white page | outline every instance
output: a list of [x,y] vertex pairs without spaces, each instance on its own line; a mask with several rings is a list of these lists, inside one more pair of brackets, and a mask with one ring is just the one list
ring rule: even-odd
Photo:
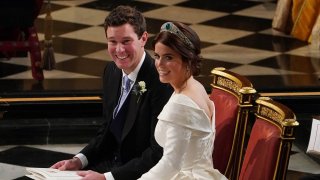
[[320,120],[314,118],[312,122],[312,126],[310,136],[309,142],[307,150],[307,153],[314,155],[317,157],[320,157]]

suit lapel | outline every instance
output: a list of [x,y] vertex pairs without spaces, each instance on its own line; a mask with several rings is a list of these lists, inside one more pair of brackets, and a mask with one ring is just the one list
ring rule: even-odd
[[[130,96],[131,96],[129,102],[129,107],[128,112],[122,133],[122,140],[126,137],[133,125],[136,119],[137,113],[140,107],[144,100],[145,93],[148,93],[146,92],[142,94],[142,95],[136,95],[131,89]],[[145,81],[147,87],[146,87],[148,90],[148,83],[149,81],[148,76],[148,72],[147,72],[150,65],[151,57],[147,54],[144,62],[139,72],[135,83],[134,86],[138,84],[139,81]],[[139,102],[138,99],[139,96],[140,96]],[[134,88],[133,86],[132,90]]]
[[126,121],[125,121],[122,133],[122,137],[121,140],[123,140],[125,136],[126,137],[133,125],[135,121],[140,101],[139,103],[137,103],[137,99],[135,95],[134,94],[130,94],[131,97],[130,98],[129,102],[126,103],[129,103],[129,107],[127,112]]
[[[113,80],[109,82],[112,82],[112,84],[108,84],[109,88],[105,88],[107,89],[106,94],[108,94],[108,97],[112,99],[106,99],[106,101],[111,102],[112,111],[112,113],[117,104],[120,94],[121,89],[122,71],[120,69],[116,68],[115,69],[109,78],[112,78]],[[113,88],[113,86],[119,87],[117,88]]]

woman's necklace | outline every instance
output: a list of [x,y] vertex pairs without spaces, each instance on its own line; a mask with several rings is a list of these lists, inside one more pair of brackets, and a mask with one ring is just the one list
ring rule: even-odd
[[180,93],[187,87],[188,83],[188,82],[191,78],[191,75],[190,77],[186,79],[186,80],[182,82],[182,85],[178,88],[177,88],[176,92],[179,93]]
[[177,90],[178,95],[180,93],[187,87],[187,83],[185,83],[187,82],[183,83],[183,85],[179,88]]

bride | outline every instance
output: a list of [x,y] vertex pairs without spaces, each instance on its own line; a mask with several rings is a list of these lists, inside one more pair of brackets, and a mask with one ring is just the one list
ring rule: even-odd
[[160,32],[155,38],[153,42],[153,46],[155,50],[155,64],[159,74],[160,81],[164,83],[169,83],[174,88],[174,92],[158,117],[159,120],[155,132],[155,137],[157,141],[163,148],[164,152],[162,157],[158,163],[149,171],[141,176],[140,180],[147,180],[162,179],[160,180],[175,179],[179,180],[186,179],[209,179],[226,180],[226,177],[213,167],[212,156],[213,146],[215,134],[215,110],[213,102],[210,100],[202,84],[192,76],[200,74],[200,52],[201,50],[199,37],[194,31],[184,24],[176,22],[168,22],[162,25]]

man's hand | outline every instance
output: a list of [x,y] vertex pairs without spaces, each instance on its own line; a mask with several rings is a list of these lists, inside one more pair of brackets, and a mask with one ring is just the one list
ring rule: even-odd
[[101,174],[94,171],[88,170],[90,171],[81,171],[77,172],[78,175],[83,177],[82,180],[106,180],[105,176],[103,175],[105,174]]
[[83,167],[82,166],[81,162],[79,158],[74,157],[73,159],[65,160],[60,161],[51,166],[51,168],[62,170],[79,170]]

